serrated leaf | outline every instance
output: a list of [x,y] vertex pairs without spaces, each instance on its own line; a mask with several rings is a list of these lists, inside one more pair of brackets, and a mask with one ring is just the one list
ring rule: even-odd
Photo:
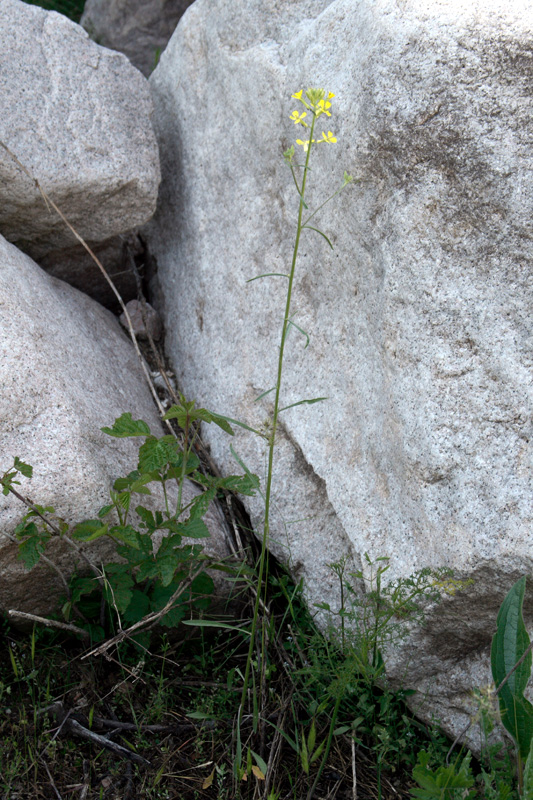
[[166,413],[163,417],[164,421],[175,419],[177,422],[180,428],[184,429],[187,424],[188,414],[188,410],[181,405],[173,405]]
[[123,615],[130,603],[133,595],[131,588],[133,585],[133,580],[131,576],[128,572],[116,569],[118,567],[122,567],[122,565],[108,565],[106,568],[106,580],[104,584],[104,595],[106,600],[111,607],[116,608],[119,613]]
[[133,589],[132,596],[129,604],[123,613],[123,618],[126,623],[130,624],[134,624],[142,619],[150,611],[150,601],[147,595],[137,589]]
[[22,562],[28,571],[32,569],[39,561],[43,553],[44,553],[46,541],[40,536],[30,536],[18,545],[18,557]]
[[98,518],[102,518],[106,516],[114,507],[114,505],[110,504],[102,507],[98,512]]
[[209,538],[210,534],[206,524],[201,518],[194,518],[196,519],[191,519],[185,524],[180,525],[179,531],[184,537],[193,538]]
[[189,517],[190,521],[201,518],[206,514],[210,502],[216,497],[216,488],[211,488],[196,497],[189,508]]
[[102,432],[114,437],[119,438],[142,436],[149,436],[151,432],[147,423],[142,420],[133,420],[132,416],[130,412],[126,412],[116,419],[111,428],[107,427],[101,427]]
[[18,470],[22,475],[28,478],[31,478],[33,474],[33,467],[30,465],[24,462],[17,457],[15,457],[14,462],[14,468]]
[[156,564],[158,572],[161,578],[161,583],[163,587],[168,587],[173,580],[175,573],[180,563],[175,554],[171,553],[156,558]]
[[208,574],[204,572],[197,576],[193,581],[191,585],[191,590],[194,594],[207,595],[211,595],[214,591],[214,583],[212,579]]
[[26,517],[23,521],[16,526],[14,533],[17,539],[20,539],[24,536],[35,536],[39,535],[39,530],[34,522],[27,522]]
[[122,543],[137,550],[141,549],[140,537],[138,532],[130,525],[118,525],[112,527],[109,532],[112,537],[119,540]]
[[[151,610],[155,612],[160,611],[166,604],[177,588],[177,583],[173,582],[170,586],[166,587],[159,585],[154,588],[151,599]],[[178,627],[184,618],[186,613],[185,605],[179,603],[179,598],[173,608],[164,616],[160,619],[160,624],[165,627]]]
[[157,527],[155,519],[152,511],[140,505],[135,508],[135,511],[140,518],[147,529],[151,533],[155,531]]
[[217,480],[215,485],[223,489],[248,496],[254,496],[256,490],[259,489],[260,481],[257,475],[251,473],[243,476],[228,476]]
[[74,527],[72,531],[72,538],[77,541],[88,542],[93,541],[107,534],[108,530],[108,524],[106,523],[102,524],[101,519],[93,519],[91,520],[87,520],[76,525]]
[[139,450],[139,460],[138,469],[144,473],[156,470],[162,470],[168,464],[175,464],[180,456],[179,444],[173,436],[169,435],[159,438],[149,436]]
[[71,593],[71,599],[73,604],[77,604],[81,598],[83,596],[91,594],[97,589],[98,585],[95,579],[91,578],[76,578],[70,583]]

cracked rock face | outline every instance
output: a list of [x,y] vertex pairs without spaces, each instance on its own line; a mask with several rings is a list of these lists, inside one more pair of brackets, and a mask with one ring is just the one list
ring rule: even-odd
[[193,0],[87,0],[80,23],[98,44],[124,53],[135,67],[148,77],[155,67],[161,52],[164,50],[181,17]]
[[[34,467],[33,479],[23,481],[17,489],[36,503],[55,506],[56,513],[72,524],[95,517],[99,509],[109,501],[109,490],[116,478],[124,476],[137,467],[138,440],[113,438],[101,432],[102,426],[110,426],[123,412],[130,411],[135,419],[145,419],[154,435],[161,435],[160,421],[135,351],[114,316],[95,301],[63,282],[46,274],[39,266],[0,236],[0,431],[1,475],[11,467],[15,456]],[[15,497],[0,495],[0,611],[11,609],[45,615],[55,610],[63,588],[56,573],[42,563],[28,573],[17,558],[17,548],[5,534],[12,534],[26,509]],[[224,522],[213,503],[205,518],[212,538],[205,541],[206,551],[219,557],[228,556]],[[63,542],[51,541],[47,554],[68,578],[77,560]],[[94,560],[107,559],[115,551],[106,538],[86,550]],[[198,491],[188,482],[184,488],[186,503]],[[154,508],[164,508],[163,497]]]
[[[284,412],[275,471],[272,546],[305,580],[309,600],[339,606],[338,588],[328,564],[347,553],[358,568],[363,554],[391,557],[390,577],[406,576],[423,567],[450,566],[458,576],[475,578],[463,596],[450,597],[406,643],[388,656],[388,673],[421,691],[413,701],[422,716],[437,715],[454,734],[467,722],[469,690],[489,682],[489,648],[498,606],[515,579],[531,570],[533,290],[531,127],[533,62],[530,40],[533,13],[529,5],[477,0],[468,4],[412,0],[295,0],[289,3],[258,0],[196,0],[180,24],[151,79],[164,176],[157,215],[148,227],[148,241],[159,267],[168,344],[181,387],[200,404],[258,427],[269,416],[271,395],[254,404],[254,399],[273,385],[284,302],[284,279],[245,280],[266,272],[287,272],[292,252],[298,198],[281,154],[300,134],[288,117],[297,104],[289,96],[303,87],[322,86],[336,94],[328,123],[339,143],[315,149],[308,200],[311,210],[340,185],[344,169],[364,182],[347,190],[314,219],[335,245],[332,253],[323,239],[308,230],[302,238],[295,287],[294,320],[312,336],[308,349],[295,329],[289,337],[282,404],[325,395],[327,402]],[[252,470],[264,475],[262,441],[239,429],[232,445]],[[206,426],[205,435],[220,466],[234,470],[227,438]],[[260,498],[250,504],[255,523],[261,527]]]
[[36,179],[87,242],[97,243],[145,223],[154,212],[160,176],[157,145],[151,123],[152,104],[147,82],[122,54],[112,52],[94,44],[82,28],[61,15],[17,0],[1,0],[0,25],[0,106],[9,112],[0,114],[0,138],[32,176],[28,177],[5,151],[0,147],[0,233],[36,260],[77,242],[54,211],[48,209],[32,179]]

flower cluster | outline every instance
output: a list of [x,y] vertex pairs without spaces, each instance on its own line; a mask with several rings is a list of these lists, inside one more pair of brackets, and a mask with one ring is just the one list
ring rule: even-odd
[[[304,99],[302,90],[292,95],[293,98],[299,100],[304,106],[316,118],[323,114],[330,116],[331,100],[335,95],[330,92],[326,95],[325,89],[310,88],[306,91]],[[317,143],[324,142],[335,143],[338,141],[331,130],[326,133],[322,132],[321,138],[302,140],[297,138],[296,143],[303,147],[305,153],[307,152],[311,143]],[[290,119],[296,124],[308,127],[308,123],[304,120],[307,115],[307,111],[300,113],[295,109],[290,115]]]

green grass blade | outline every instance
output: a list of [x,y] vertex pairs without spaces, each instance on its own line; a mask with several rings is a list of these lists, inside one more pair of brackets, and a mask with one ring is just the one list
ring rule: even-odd
[[285,410],[301,405],[306,404],[312,404],[329,399],[326,397],[317,397],[319,398],[308,399],[304,399],[284,407],[280,409],[280,413]]
[[248,283],[262,278],[274,276],[284,277],[288,279],[290,277],[289,275],[284,273],[273,272],[271,273],[265,273],[254,277],[254,278],[245,280],[247,284]]
[[334,249],[332,244],[330,240],[323,232],[318,229],[308,225],[305,225],[302,227],[314,231],[321,235],[326,241],[332,250]]

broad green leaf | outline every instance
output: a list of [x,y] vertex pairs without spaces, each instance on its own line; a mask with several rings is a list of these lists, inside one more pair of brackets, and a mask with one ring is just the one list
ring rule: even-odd
[[161,470],[168,464],[176,464],[181,455],[178,442],[172,435],[168,435],[158,438],[152,436],[148,437],[143,445],[139,448],[139,458],[138,469],[144,473],[156,470]]
[[189,515],[190,521],[202,518],[207,512],[209,504],[216,496],[216,488],[210,488],[205,491],[194,499],[189,509]]
[[121,438],[140,436],[149,436],[151,432],[147,423],[142,420],[133,420],[131,413],[127,412],[116,419],[111,428],[107,427],[101,428],[102,432],[114,437]]
[[[177,581],[173,581],[167,588],[160,585],[156,585],[152,593],[151,602],[151,610],[154,612],[160,611],[164,607],[179,585]],[[160,624],[166,627],[177,627],[183,619],[186,613],[186,608],[178,597],[174,606],[160,619]]]
[[[491,657],[492,674],[497,687],[501,684],[529,647],[530,641],[523,619],[522,610],[526,581],[525,576],[514,584],[501,605],[497,619],[497,630],[492,642]],[[502,722],[516,742],[521,756],[525,760],[528,756],[533,733],[533,706],[522,696],[531,674],[532,657],[530,651],[525,659],[512,673],[498,694]]]
[[81,597],[87,595],[91,594],[99,587],[95,578],[76,578],[70,583],[71,593],[71,600],[73,604],[77,604]]
[[533,800],[533,738],[532,740],[529,753],[525,765],[523,775],[523,781],[522,800]]
[[150,601],[147,595],[137,589],[133,589],[132,596],[129,605],[123,613],[123,620],[129,624],[134,624],[142,619],[150,610]]
[[127,565],[110,564],[106,566],[106,579],[104,583],[104,595],[107,602],[112,608],[116,608],[121,615],[127,610],[132,598],[132,592],[133,580],[130,574],[127,570]]
[[140,505],[135,508],[135,511],[142,521],[144,525],[150,533],[153,533],[158,527],[152,511]]
[[186,427],[188,418],[191,410],[190,408],[186,408],[182,405],[173,405],[167,412],[162,419],[166,421],[168,420],[175,419],[180,427],[184,429]]
[[90,519],[75,525],[72,532],[72,538],[77,541],[88,542],[93,541],[107,534],[108,530],[108,523],[101,524],[103,523],[100,519]]
[[98,517],[101,519],[105,517],[114,507],[114,505],[110,504],[102,507],[98,512]]
[[185,524],[180,525],[180,532],[183,536],[191,538],[209,538],[210,534],[206,524],[201,518],[194,518],[196,519],[191,519]]
[[214,591],[214,583],[211,577],[206,573],[202,573],[193,580],[191,586],[191,590],[194,594],[205,595],[211,595]]
[[141,545],[139,533],[130,525],[119,525],[111,527],[109,533],[114,539],[118,539],[122,543],[137,550],[141,550]]
[[176,570],[181,562],[179,560],[174,553],[169,553],[160,557],[156,557],[156,564],[158,572],[161,578],[161,585],[165,587],[169,586],[173,580]]
[[215,485],[220,488],[237,493],[249,496],[254,496],[256,491],[260,486],[260,481],[257,475],[251,473],[243,476],[228,476],[225,478],[217,479]]
[[457,794],[451,790],[458,789],[467,789],[475,785],[470,766],[471,754],[467,753],[457,771],[456,764],[452,764],[447,767],[443,765],[434,770],[429,768],[429,754],[422,750],[418,755],[419,764],[413,768],[413,777],[422,789],[411,789],[411,796],[423,800],[448,800]]
[[23,563],[25,568],[29,571],[38,563],[45,549],[46,539],[40,536],[30,536],[18,545],[18,557]]
[[33,467],[30,465],[22,461],[17,457],[15,457],[14,462],[14,468],[18,470],[21,474],[28,478],[31,478],[33,474]]
[[27,522],[26,517],[23,521],[16,526],[14,533],[18,540],[24,536],[35,536],[39,535],[39,530],[34,522]]

